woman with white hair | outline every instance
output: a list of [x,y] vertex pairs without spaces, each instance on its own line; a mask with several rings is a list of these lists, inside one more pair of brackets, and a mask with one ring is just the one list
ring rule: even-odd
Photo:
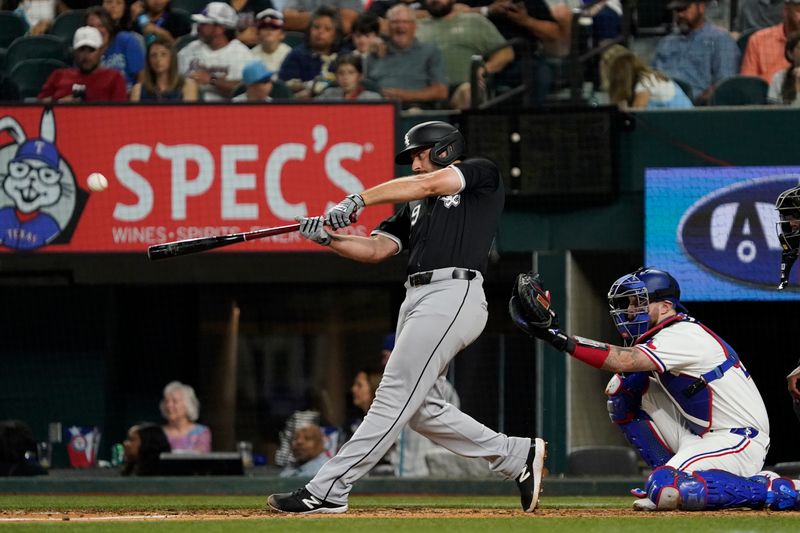
[[211,432],[209,428],[196,422],[199,416],[199,402],[193,388],[178,381],[173,381],[166,385],[163,392],[163,399],[160,405],[161,412],[167,422],[163,427],[164,431],[167,436],[173,452],[180,453],[207,453],[211,451]]

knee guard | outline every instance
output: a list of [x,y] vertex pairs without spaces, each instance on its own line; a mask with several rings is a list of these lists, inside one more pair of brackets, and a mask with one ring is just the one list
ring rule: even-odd
[[671,510],[679,508],[683,510],[710,510],[737,507],[745,507],[760,508],[768,504],[769,480],[764,476],[754,476],[747,478],[720,470],[696,471],[692,474],[679,471],[672,467],[661,467],[652,472],[647,483],[647,497],[655,503],[658,510]]
[[637,372],[625,375],[615,374],[608,383],[605,393],[608,397],[607,406],[611,421],[618,425],[628,441],[638,450],[641,457],[650,467],[658,467],[664,465],[674,454],[666,445],[657,433],[648,414],[641,409],[641,398],[649,385],[649,375],[644,372]]

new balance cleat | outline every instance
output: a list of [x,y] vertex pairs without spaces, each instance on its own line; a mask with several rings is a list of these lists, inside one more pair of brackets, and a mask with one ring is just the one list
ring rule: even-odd
[[534,512],[538,506],[540,494],[542,490],[542,476],[544,467],[544,463],[547,453],[547,444],[542,438],[535,438],[530,450],[524,467],[520,475],[515,479],[521,496],[521,503],[522,507],[525,512]]
[[268,506],[273,510],[280,512],[298,514],[309,514],[322,513],[337,514],[346,512],[348,508],[347,504],[342,505],[336,504],[319,499],[314,496],[304,487],[289,493],[272,494],[267,498]]

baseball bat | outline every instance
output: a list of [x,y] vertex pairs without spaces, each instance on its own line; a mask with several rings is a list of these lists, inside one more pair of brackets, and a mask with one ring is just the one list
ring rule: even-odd
[[246,241],[264,238],[271,236],[293,232],[299,230],[300,224],[292,224],[224,235],[188,239],[148,246],[147,253],[149,261],[154,261],[197,253]]

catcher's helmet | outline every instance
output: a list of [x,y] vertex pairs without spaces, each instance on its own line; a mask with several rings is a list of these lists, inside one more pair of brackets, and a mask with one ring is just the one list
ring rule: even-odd
[[[800,186],[786,190],[778,196],[775,204],[779,215],[779,220],[777,227],[779,239],[785,251],[797,250],[800,245]],[[793,228],[791,223],[796,221]]]
[[678,282],[667,272],[649,267],[642,267],[636,271],[621,277],[612,284],[608,294],[608,298],[611,316],[626,346],[633,344],[637,339],[649,329],[649,302],[670,301],[678,311],[686,313],[686,308],[680,303],[680,288]]
[[429,121],[415,126],[408,130],[404,138],[405,148],[395,156],[396,164],[411,164],[411,152],[417,149],[431,147],[430,159],[434,164],[444,167],[450,165],[464,153],[466,146],[464,138],[458,129],[450,124],[440,121]]

